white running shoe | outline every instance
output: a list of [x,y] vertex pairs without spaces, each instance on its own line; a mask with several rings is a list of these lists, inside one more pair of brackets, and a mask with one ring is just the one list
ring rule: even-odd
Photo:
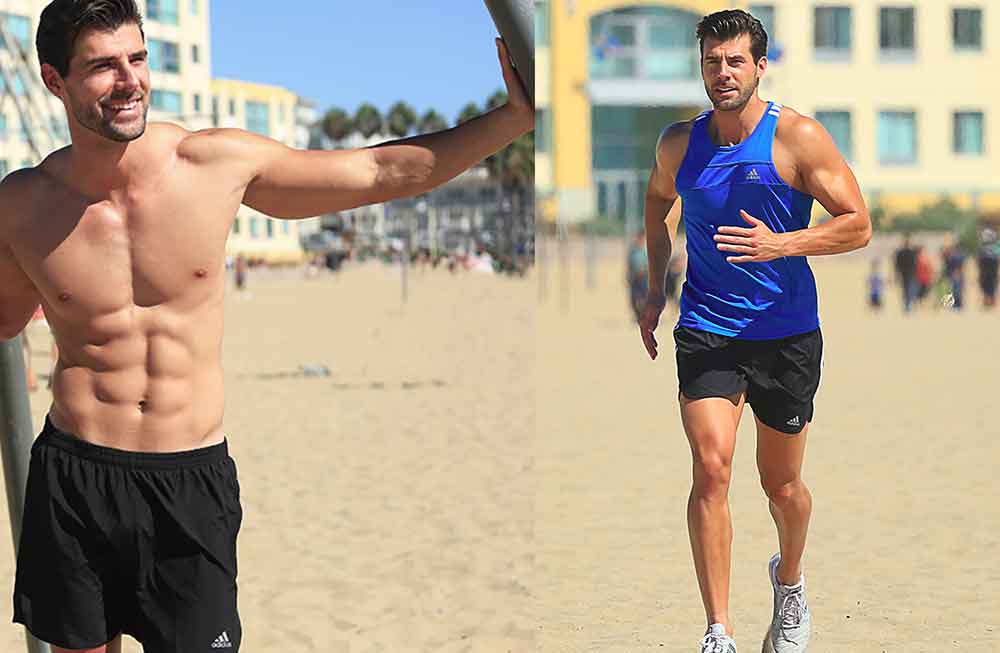
[[722,624],[717,623],[711,625],[703,639],[701,645],[700,653],[737,653],[736,645],[733,639],[726,634],[726,627]]
[[781,584],[777,577],[777,570],[780,560],[780,554],[775,554],[771,559],[769,565],[769,575],[773,589],[773,612],[772,621],[763,644],[762,653],[806,653],[811,631],[811,616],[806,602],[804,576],[800,576],[799,581],[796,585],[788,586]]

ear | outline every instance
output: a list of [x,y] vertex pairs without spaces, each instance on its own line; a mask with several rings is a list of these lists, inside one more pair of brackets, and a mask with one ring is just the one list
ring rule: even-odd
[[61,98],[64,91],[64,79],[54,67],[47,63],[41,64],[41,74],[43,82],[48,90],[57,97]]
[[759,76],[763,77],[767,70],[768,64],[768,60],[766,56],[763,56],[757,63],[757,67],[759,72]]

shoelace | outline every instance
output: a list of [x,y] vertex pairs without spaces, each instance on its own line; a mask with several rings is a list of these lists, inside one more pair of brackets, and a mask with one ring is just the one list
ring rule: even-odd
[[796,628],[801,624],[804,607],[804,597],[803,590],[800,588],[783,594],[781,607],[779,613],[781,621],[781,631]]
[[703,639],[702,644],[702,653],[730,653],[731,649],[727,649],[725,640],[728,637],[714,633],[707,633]]

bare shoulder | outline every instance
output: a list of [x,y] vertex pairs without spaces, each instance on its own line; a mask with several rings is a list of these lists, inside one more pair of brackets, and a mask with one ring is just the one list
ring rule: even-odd
[[36,204],[32,199],[42,196],[50,190],[54,181],[41,166],[18,169],[12,172],[3,178],[0,182],[0,244],[6,239],[6,235],[18,224],[29,218],[27,214],[28,208]]
[[656,146],[656,159],[658,165],[670,168],[672,172],[678,168],[687,150],[691,132],[694,124],[694,119],[673,123],[665,128],[661,133]]
[[260,151],[282,146],[279,142],[245,130],[234,128],[211,128],[188,133],[178,145],[178,155],[197,163],[209,163],[244,159]]
[[832,143],[832,140],[824,127],[816,119],[802,114],[787,106],[782,107],[775,134],[777,140],[790,151],[797,154],[811,152],[816,152],[816,148]]

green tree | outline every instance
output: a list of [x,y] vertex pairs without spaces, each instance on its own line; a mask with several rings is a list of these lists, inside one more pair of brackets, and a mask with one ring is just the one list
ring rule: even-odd
[[415,126],[417,121],[417,117],[413,108],[402,100],[392,105],[389,110],[387,118],[387,123],[388,131],[393,135],[397,137],[405,137]]
[[487,99],[486,106],[487,110],[491,110],[504,105],[509,100],[506,92],[502,90],[497,90]]
[[481,114],[482,112],[478,105],[474,102],[470,102],[461,110],[456,120],[456,125],[464,123]]
[[368,103],[364,103],[358,107],[353,120],[355,127],[365,138],[369,138],[374,135],[383,131],[383,119],[381,114],[376,107]]
[[447,128],[447,122],[443,117],[433,109],[430,109],[419,119],[417,128],[420,133],[427,133],[441,131]]
[[328,110],[322,120],[322,129],[325,135],[333,141],[337,142],[341,141],[354,131],[354,123],[350,115],[342,109],[335,107]]

